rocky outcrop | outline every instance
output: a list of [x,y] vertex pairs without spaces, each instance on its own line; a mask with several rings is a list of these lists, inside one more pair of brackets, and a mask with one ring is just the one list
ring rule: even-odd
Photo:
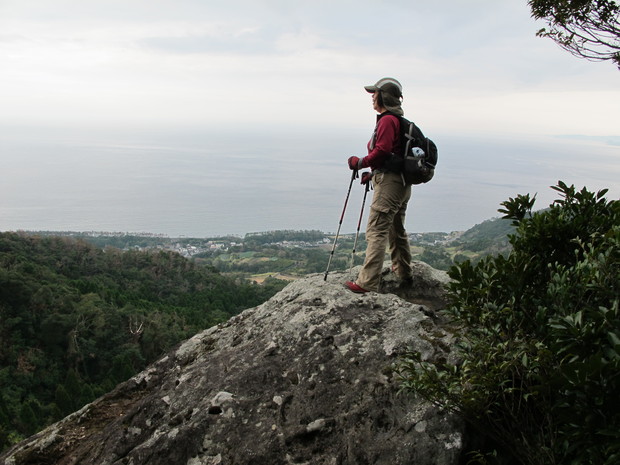
[[[226,322],[194,336],[141,373],[84,408],[14,447],[0,457],[0,463],[16,465],[36,464],[125,465],[307,464],[344,465],[382,464],[457,465],[462,448],[464,429],[457,418],[399,389],[399,380],[393,366],[400,355],[411,349],[421,352],[424,358],[448,357],[453,337],[434,322],[433,311],[442,304],[446,275],[418,262],[414,287],[403,290],[389,272],[384,277],[384,290],[397,292],[415,302],[409,302],[392,293],[353,294],[341,285],[349,276],[333,272],[325,282],[322,274],[296,281],[261,306],[246,311]],[[415,304],[416,294],[426,305]]]

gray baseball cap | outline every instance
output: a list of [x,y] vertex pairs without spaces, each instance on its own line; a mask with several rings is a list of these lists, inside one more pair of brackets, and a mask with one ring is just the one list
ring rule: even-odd
[[402,97],[402,86],[399,81],[393,78],[389,77],[384,77],[378,81],[373,85],[364,86],[365,90],[370,93],[373,93],[380,90],[381,91],[389,94],[397,98]]

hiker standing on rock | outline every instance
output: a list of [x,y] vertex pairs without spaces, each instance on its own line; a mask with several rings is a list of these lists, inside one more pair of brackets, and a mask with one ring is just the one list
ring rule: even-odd
[[381,78],[375,85],[365,86],[365,90],[372,94],[373,109],[378,113],[375,129],[367,146],[368,154],[362,158],[353,156],[348,159],[348,165],[351,170],[360,170],[368,167],[373,171],[362,173],[361,184],[372,182],[374,193],[367,225],[366,234],[367,247],[364,264],[355,282],[349,281],[344,285],[355,293],[362,293],[379,290],[386,247],[389,246],[393,272],[404,282],[412,282],[411,254],[408,237],[404,226],[406,209],[411,195],[411,185],[405,184],[401,175],[383,168],[387,159],[393,153],[399,153],[402,144],[400,136],[400,121],[397,115],[404,116],[401,105],[402,97],[402,86],[395,78]]

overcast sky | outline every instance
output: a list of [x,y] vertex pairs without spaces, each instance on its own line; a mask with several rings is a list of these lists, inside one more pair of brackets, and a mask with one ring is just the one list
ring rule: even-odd
[[[405,114],[439,144],[440,158],[435,180],[416,189],[409,229],[413,231],[460,231],[496,215],[501,202],[520,193],[538,193],[537,209],[546,207],[557,196],[548,188],[559,180],[592,189],[609,188],[614,199],[620,191],[620,129],[620,73],[612,63],[595,63],[573,57],[548,39],[535,37],[544,24],[532,20],[526,0],[217,0],[0,0],[0,229],[117,230],[206,235],[278,229],[332,229],[349,176],[347,156],[363,154],[376,117],[363,86],[389,75],[403,82]],[[345,230],[354,230],[356,214],[346,218]]]
[[242,119],[250,123],[275,125],[282,123],[317,126],[368,127],[371,116],[370,99],[361,87],[387,75],[398,78],[404,86],[406,115],[423,122],[427,132],[492,134],[580,134],[592,136],[618,135],[618,111],[620,107],[620,73],[611,63],[594,63],[573,57],[549,40],[534,36],[543,25],[531,19],[527,0],[450,0],[439,2],[412,0],[302,0],[0,0],[0,124],[21,125],[37,124],[184,125],[229,125]]

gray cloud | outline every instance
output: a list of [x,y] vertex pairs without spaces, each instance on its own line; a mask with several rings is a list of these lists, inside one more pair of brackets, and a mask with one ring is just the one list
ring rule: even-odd
[[228,54],[251,55],[256,55],[271,54],[276,52],[276,36],[267,37],[264,35],[254,33],[240,37],[224,36],[202,35],[191,35],[180,37],[147,37],[138,41],[139,44],[145,47],[166,53],[187,54],[213,54],[224,55]]

